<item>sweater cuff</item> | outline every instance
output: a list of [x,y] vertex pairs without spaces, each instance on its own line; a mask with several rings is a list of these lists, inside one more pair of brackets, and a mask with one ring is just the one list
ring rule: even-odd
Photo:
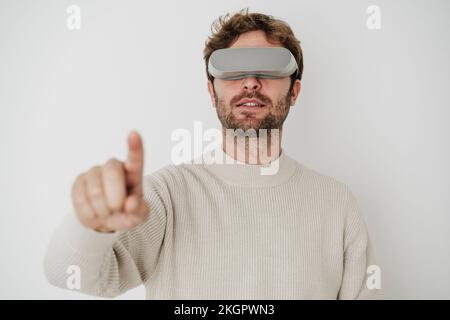
[[106,251],[112,249],[113,244],[117,241],[119,236],[123,232],[119,231],[116,231],[112,233],[105,233],[96,231],[83,226],[79,221],[74,212],[71,212],[65,217],[59,230],[60,239],[64,241],[71,249],[80,253],[93,255],[102,254]]

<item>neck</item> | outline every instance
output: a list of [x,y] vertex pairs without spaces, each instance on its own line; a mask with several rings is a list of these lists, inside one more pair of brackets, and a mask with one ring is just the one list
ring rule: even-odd
[[244,132],[243,130],[239,129],[237,130],[222,128],[223,143],[222,147],[224,152],[237,161],[248,164],[267,164],[278,158],[281,154],[281,145],[282,129],[277,129],[259,130],[257,135],[256,131],[251,129]]

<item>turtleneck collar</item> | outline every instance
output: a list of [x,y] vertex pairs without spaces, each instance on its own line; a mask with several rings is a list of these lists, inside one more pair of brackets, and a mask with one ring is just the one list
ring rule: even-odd
[[297,167],[296,161],[287,155],[282,147],[279,157],[268,164],[249,164],[236,160],[225,152],[221,146],[203,155],[203,159],[209,158],[210,159],[219,159],[219,161],[215,161],[211,164],[205,163],[202,164],[206,169],[226,182],[235,185],[246,187],[261,188],[274,186],[285,183],[294,173]]

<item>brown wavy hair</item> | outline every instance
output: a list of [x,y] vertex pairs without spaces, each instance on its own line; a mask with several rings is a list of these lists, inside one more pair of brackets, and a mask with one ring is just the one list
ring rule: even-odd
[[264,31],[269,42],[279,43],[290,51],[295,58],[298,66],[298,73],[291,74],[291,89],[296,79],[301,80],[303,69],[303,56],[300,42],[295,36],[291,28],[287,23],[272,16],[260,13],[249,13],[247,7],[230,16],[229,13],[216,19],[211,26],[211,30],[212,34],[205,43],[205,47],[203,51],[206,68],[206,73],[209,80],[213,83],[214,77],[209,74],[208,69],[208,64],[210,56],[215,50],[227,48],[232,44],[234,40],[242,34],[247,32],[260,30]]

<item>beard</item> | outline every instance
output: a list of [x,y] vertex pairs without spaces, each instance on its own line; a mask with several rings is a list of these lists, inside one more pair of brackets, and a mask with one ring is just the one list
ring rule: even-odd
[[[277,129],[281,130],[284,122],[290,110],[291,90],[277,101],[275,105],[271,103],[269,99],[256,92],[252,95],[246,95],[232,100],[228,106],[222,99],[220,99],[214,89],[215,95],[216,109],[218,117],[224,129],[231,129],[235,131],[239,129],[243,130],[244,132],[251,129],[255,130],[257,136],[259,137],[259,129],[267,129],[267,134],[271,134],[271,129]],[[268,114],[263,118],[255,118],[253,111],[241,111],[240,113],[244,117],[238,120],[233,112],[235,104],[233,101],[238,101],[243,98],[257,98],[265,104],[265,108],[269,108]]]

